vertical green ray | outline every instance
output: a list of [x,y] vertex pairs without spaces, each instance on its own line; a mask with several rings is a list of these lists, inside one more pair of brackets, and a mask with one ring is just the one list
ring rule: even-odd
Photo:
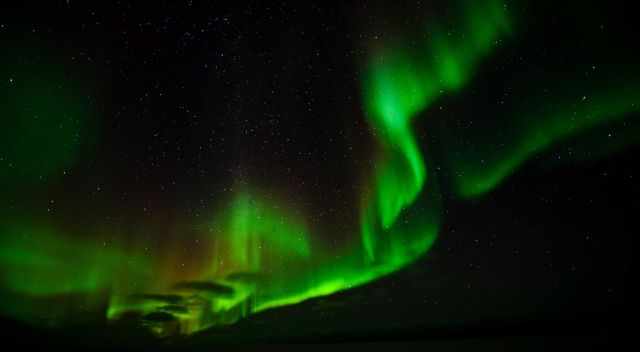
[[[457,29],[455,33],[444,30],[444,25],[434,25],[428,43],[418,48],[396,45],[384,49],[373,58],[367,70],[367,78],[364,85],[366,111],[370,123],[379,137],[382,151],[382,156],[374,172],[374,198],[368,201],[363,212],[362,227],[362,241],[370,260],[376,259],[377,245],[387,228],[393,224],[402,210],[411,204],[422,189],[427,179],[427,170],[411,126],[411,120],[442,94],[457,92],[471,77],[475,66],[496,44],[501,37],[511,32],[505,5],[500,1],[463,2],[464,14],[453,28]],[[378,209],[376,213],[368,208]],[[376,228],[380,223],[382,231]]]

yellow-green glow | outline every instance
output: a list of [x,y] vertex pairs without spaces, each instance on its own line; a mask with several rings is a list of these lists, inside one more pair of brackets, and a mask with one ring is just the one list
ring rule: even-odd
[[[32,220],[5,219],[0,222],[0,288],[10,298],[4,300],[0,305],[4,311],[18,319],[34,323],[46,317],[55,321],[69,319],[70,312],[79,313],[88,310],[101,308],[111,291],[133,292],[150,279],[151,273],[147,271],[151,267],[148,258],[129,250],[123,250],[124,246],[98,244],[91,240],[84,240],[70,236],[50,225],[40,224]],[[40,305],[50,305],[47,309],[41,310]],[[75,301],[78,305],[72,306]]]
[[[435,241],[440,223],[440,195],[435,181],[428,182],[427,168],[411,122],[441,95],[455,92],[471,79],[475,67],[509,29],[506,11],[499,0],[480,2],[466,2],[461,15],[430,31],[420,46],[388,45],[372,53],[362,82],[366,117],[379,144],[379,153],[359,205],[361,217],[346,246],[336,247],[327,239],[331,234],[316,233],[308,225],[307,214],[289,208],[259,189],[248,187],[236,193],[211,214],[210,220],[196,226],[200,251],[183,251],[174,243],[165,244],[166,249],[153,257],[153,261],[139,260],[133,253],[117,250],[101,252],[77,239],[40,229],[39,241],[31,242],[20,237],[36,228],[2,230],[12,238],[0,258],[16,271],[3,269],[4,286],[22,292],[52,295],[61,292],[91,292],[96,295],[106,291],[106,317],[113,320],[136,314],[153,331],[161,335],[173,332],[192,333],[215,325],[232,323],[248,314],[329,294],[361,285],[398,270],[425,254]],[[15,274],[22,264],[35,269],[24,282]],[[76,252],[83,252],[68,263],[66,258]],[[445,30],[447,24],[457,29],[455,34]]]
[[115,247],[71,238],[48,226],[41,226],[5,220],[0,226],[0,260],[3,270],[1,281],[3,286],[9,287],[13,291],[34,296],[83,292],[91,293],[98,290],[111,288],[122,275],[142,275],[144,269],[149,267],[148,261],[145,257],[132,254]]
[[[189,218],[166,222],[175,228],[149,230],[143,225],[132,234],[108,233],[105,238],[131,238],[144,235],[148,243],[129,243],[125,241],[97,241],[95,234],[71,231],[58,224],[26,215],[20,219],[2,214],[0,221],[0,307],[4,314],[36,324],[60,324],[75,315],[90,311],[114,321],[134,317],[158,335],[177,333],[189,334],[218,325],[232,323],[250,314],[353,288],[399,270],[426,254],[436,240],[440,224],[440,189],[423,157],[424,145],[414,125],[417,118],[426,118],[439,98],[460,92],[472,80],[479,64],[512,32],[512,20],[502,0],[460,0],[453,3],[454,15],[441,21],[432,21],[418,34],[390,43],[377,43],[363,67],[362,94],[365,118],[377,143],[376,154],[357,204],[350,205],[361,214],[340,246],[331,241],[336,234],[324,233],[309,220],[315,215],[294,207],[285,194],[281,199],[259,187],[248,185],[215,202],[204,220]],[[443,142],[443,165],[448,165],[454,194],[469,198],[491,191],[528,159],[564,139],[628,115],[640,108],[640,84],[624,77],[612,83],[582,87],[576,97],[525,101],[501,118],[493,115],[487,124],[506,121],[505,125],[476,131],[469,136]],[[45,177],[71,166],[79,154],[79,141],[88,130],[87,105],[56,70],[41,75],[17,69],[15,84],[5,87],[11,102],[0,111],[7,122],[0,132],[0,148],[4,154],[2,167],[11,166],[0,175],[4,184],[23,186],[30,179]],[[103,232],[116,231],[96,223]]]

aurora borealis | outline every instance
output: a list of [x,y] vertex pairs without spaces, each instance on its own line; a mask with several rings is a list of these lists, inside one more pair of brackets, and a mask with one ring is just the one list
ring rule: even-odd
[[[468,207],[478,206],[499,212],[521,202],[516,191],[510,205],[495,205],[512,188],[536,188],[521,173],[539,175],[610,160],[636,147],[640,83],[633,50],[599,33],[604,29],[596,10],[575,22],[591,39],[570,41],[575,32],[548,36],[533,14],[546,12],[545,7],[524,1],[463,1],[395,6],[383,2],[354,8],[276,10],[187,4],[185,9],[158,8],[148,16],[119,7],[94,9],[89,5],[66,2],[61,10],[70,21],[33,19],[33,32],[7,18],[0,22],[4,55],[0,60],[1,97],[0,160],[0,315],[45,330],[99,322],[104,329],[133,323],[159,337],[195,335],[250,320],[259,313],[365,290],[409,270],[440,271],[437,280],[423,284],[425,296],[456,294],[432,291],[458,274],[436,266],[452,249],[453,230]],[[304,28],[315,16],[304,11],[320,11],[329,23],[310,30]],[[491,219],[473,215],[467,220],[481,230]],[[303,13],[277,24],[277,19],[295,10]],[[555,223],[531,211],[538,224]],[[495,278],[494,287],[513,287]],[[173,11],[190,13],[184,17],[168,15]],[[524,249],[510,249],[508,258]],[[429,317],[427,308],[418,315]]]

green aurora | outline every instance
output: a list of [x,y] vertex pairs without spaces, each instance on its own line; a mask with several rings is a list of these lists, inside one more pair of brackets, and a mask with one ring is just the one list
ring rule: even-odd
[[364,87],[367,115],[383,146],[383,156],[376,169],[374,191],[375,199],[365,208],[362,233],[364,245],[370,258],[374,258],[379,234],[374,228],[374,224],[379,221],[384,229],[389,228],[396,220],[400,212],[414,201],[426,182],[427,172],[424,161],[412,131],[411,121],[420,112],[424,110],[441,95],[455,92],[470,79],[475,66],[495,45],[497,40],[511,31],[506,10],[500,1],[490,1],[485,3],[471,2],[461,23],[461,36],[452,36],[447,32],[432,31],[429,42],[419,50],[409,50],[404,47],[390,47],[372,58]]
[[[434,43],[428,43],[420,53],[409,52],[403,48],[391,48],[373,56],[364,84],[368,119],[380,142],[380,160],[376,165],[370,193],[364,195],[361,225],[361,243],[355,243],[341,255],[322,257],[329,251],[319,248],[321,244],[309,251],[309,236],[303,225],[295,224],[290,218],[272,211],[260,200],[243,193],[232,201],[230,210],[221,222],[223,231],[215,236],[214,257],[233,264],[231,273],[219,269],[223,265],[214,264],[215,274],[209,273],[201,281],[214,280],[232,289],[233,294],[223,297],[216,293],[210,298],[211,308],[215,314],[208,314],[208,307],[196,309],[194,314],[180,315],[182,331],[191,332],[225,321],[234,321],[244,314],[295,303],[314,297],[330,294],[369,282],[399,269],[426,253],[435,240],[439,222],[439,195],[435,183],[421,200],[428,205],[412,212],[410,208],[417,200],[427,180],[426,166],[412,131],[411,120],[441,94],[455,91],[470,79],[474,67],[491,49],[499,37],[509,32],[506,12],[499,2],[489,2],[484,6],[475,4],[463,22],[468,33],[474,33],[466,40],[453,40],[444,32],[434,34]],[[269,246],[269,254],[278,259],[265,265],[260,245]],[[145,314],[161,308],[162,303],[141,302]],[[252,279],[239,282],[228,278],[248,273]],[[111,308],[111,317],[130,308],[129,303],[123,303],[124,309]],[[195,296],[190,292],[187,297],[191,301]]]
[[[584,157],[573,151],[570,144],[565,159],[594,159],[598,151],[612,150],[613,143],[631,144],[639,141],[631,126],[622,126],[620,134],[629,134],[623,142],[613,142],[611,133],[605,134],[604,138],[588,137],[589,133],[595,130],[607,130],[607,126],[622,122],[623,125],[638,115],[633,115],[640,109],[640,84],[629,79],[626,75],[637,74],[637,69],[622,64],[611,67],[599,67],[606,75],[606,79],[600,79],[598,83],[579,87],[563,84],[557,90],[566,92],[562,98],[552,97],[521,99],[527,101],[526,107],[521,106],[514,108],[512,113],[495,119],[502,125],[485,124],[478,128],[499,132],[490,134],[491,142],[485,142],[486,136],[479,134],[470,137],[476,147],[472,148],[452,140],[447,145],[449,151],[446,160],[452,170],[456,194],[464,198],[474,198],[490,192],[498,186],[528,160],[537,155],[543,154],[560,142],[570,140],[581,135],[589,139],[588,153]],[[567,74],[557,81],[564,82],[576,82],[580,79]],[[516,119],[512,116],[522,116]]]
[[[115,320],[134,314],[159,335],[175,332],[192,333],[220,324],[228,324],[250,314],[334,293],[364,284],[400,269],[424,255],[435,242],[440,224],[440,188],[425,163],[420,144],[416,139],[412,122],[424,113],[442,96],[456,94],[472,80],[478,67],[499,45],[501,40],[514,35],[512,19],[502,1],[461,1],[460,15],[441,25],[432,27],[426,41],[418,46],[392,43],[373,52],[364,71],[363,90],[364,112],[379,145],[377,159],[360,206],[361,217],[350,244],[337,250],[324,243],[321,234],[314,233],[303,216],[251,187],[239,191],[204,224],[193,225],[206,237],[204,253],[190,253],[193,265],[183,272],[164,270],[177,262],[175,258],[149,257],[136,245],[117,243],[105,248],[33,219],[6,219],[0,228],[2,235],[0,251],[0,285],[11,297],[25,297],[38,302],[65,295],[85,296],[85,310],[105,310],[108,319]],[[510,115],[518,132],[505,137],[503,143],[510,146],[497,153],[490,141],[484,149],[454,153],[444,156],[451,168],[458,171],[453,177],[454,192],[464,198],[479,196],[492,190],[530,157],[563,139],[604,123],[615,120],[637,109],[638,86],[624,85],[624,89],[611,91],[597,86],[580,105],[560,99],[552,111],[542,111],[539,116],[520,114]],[[38,173],[51,173],[71,165],[76,153],[72,145],[54,140],[45,163],[38,163]],[[1,305],[5,314],[37,325],[45,314],[37,303],[19,303],[13,298]],[[15,149],[10,158],[37,160],[38,153],[11,139],[7,139]],[[25,124],[28,138],[39,138],[41,126]],[[11,107],[2,114],[12,114],[19,123],[28,119]],[[54,99],[46,92],[30,91],[36,100]],[[78,132],[70,131],[71,135],[53,134],[56,139],[71,141]],[[454,35],[444,29],[446,24],[458,28]],[[50,101],[46,106],[58,106]]]
[[20,59],[22,55],[28,56],[31,50],[14,49],[14,55],[8,55],[0,61],[0,74],[10,79],[0,86],[0,96],[3,100],[0,112],[4,127],[0,130],[0,164],[2,168],[0,172],[0,192],[11,192],[24,187],[31,187],[45,179],[55,179],[65,174],[82,155],[82,150],[93,143],[94,118],[93,103],[83,92],[83,86],[77,82],[77,78],[65,72],[64,66],[56,61],[54,52],[45,50],[39,55],[42,59],[32,62],[25,62]]

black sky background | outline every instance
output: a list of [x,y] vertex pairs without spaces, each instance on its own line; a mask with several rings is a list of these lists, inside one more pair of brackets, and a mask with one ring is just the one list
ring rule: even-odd
[[[144,241],[163,242],[161,227],[207,215],[232,194],[230,189],[256,184],[273,191],[310,218],[328,240],[344,241],[358,225],[359,198],[375,156],[376,145],[364,118],[360,76],[369,45],[427,17],[447,12],[446,3],[347,3],[333,6],[298,2],[223,3],[190,1],[129,4],[121,1],[98,5],[91,2],[54,1],[43,4],[32,2],[4,4],[0,16],[2,49],[48,47],[43,54],[70,68],[95,102],[98,117],[95,142],[88,144],[72,173],[54,181],[57,186],[45,189],[37,185],[6,197],[17,208],[44,215],[51,199],[69,227],[80,228],[105,221],[130,229],[151,228]],[[620,319],[635,306],[631,292],[633,252],[636,244],[638,200],[637,147],[629,147],[606,158],[547,167],[557,151],[552,148],[527,163],[495,191],[475,201],[459,201],[444,192],[443,225],[434,248],[419,262],[396,274],[355,290],[254,316],[238,324],[203,333],[187,343],[194,348],[241,338],[258,341],[365,341],[374,333],[381,339],[427,339],[445,335],[454,340],[468,332],[494,336],[509,335],[582,334],[618,330]],[[521,35],[509,43],[482,67],[470,84],[459,95],[443,97],[416,125],[421,146],[429,149],[427,166],[443,169],[437,180],[447,189],[444,136],[469,118],[490,121],[500,108],[491,103],[507,85],[515,93],[544,88],[539,81],[514,82],[514,77],[533,77],[549,66],[562,73],[589,63],[589,56],[614,66],[619,59],[633,66],[640,54],[635,39],[635,15],[620,2],[548,2],[519,7]],[[7,322],[8,331],[30,337],[48,333]],[[112,336],[100,330],[87,333],[87,345]],[[73,328],[61,334],[73,335]]]

